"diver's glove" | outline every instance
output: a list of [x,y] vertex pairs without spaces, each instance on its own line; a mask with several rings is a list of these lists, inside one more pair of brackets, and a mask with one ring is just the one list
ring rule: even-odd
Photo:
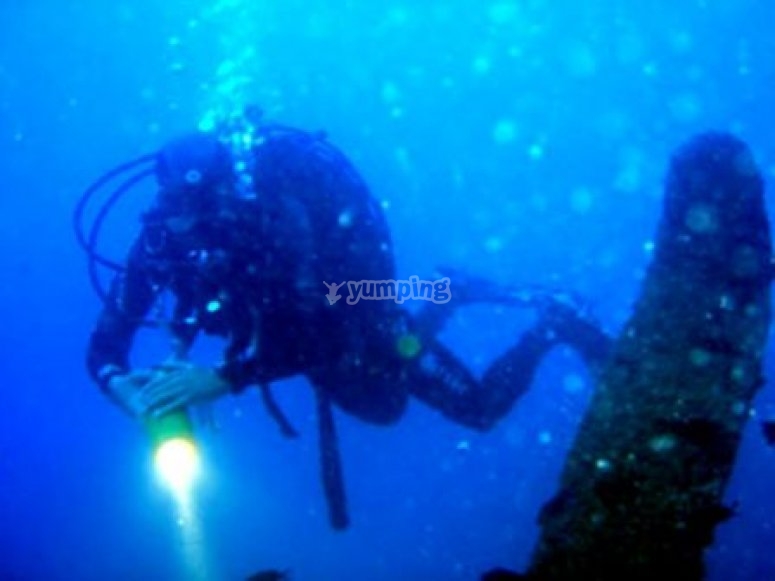
[[112,401],[127,413],[134,417],[142,417],[147,411],[147,407],[143,402],[141,398],[141,388],[149,383],[153,378],[157,376],[157,371],[150,369],[144,369],[122,374],[116,374],[112,376],[105,386],[105,391]]
[[182,407],[197,404],[207,403],[231,392],[231,384],[218,373],[216,369],[180,362],[173,366],[167,366],[152,379],[140,388],[138,395],[140,405],[144,410],[144,415],[160,416]]

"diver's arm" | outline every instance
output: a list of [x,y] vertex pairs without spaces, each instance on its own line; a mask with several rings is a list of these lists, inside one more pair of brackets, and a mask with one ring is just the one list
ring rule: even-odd
[[140,240],[132,247],[127,264],[127,270],[115,277],[111,284],[108,294],[109,303],[103,308],[89,341],[87,355],[87,368],[91,377],[104,391],[112,378],[129,372],[129,355],[134,336],[142,320],[153,304],[156,294],[144,268],[144,252]]
[[252,385],[256,385],[260,383],[258,361],[254,358],[245,359],[241,358],[235,358],[224,363],[216,367],[216,371],[219,376],[229,384],[231,392],[235,394],[241,393],[248,387]]

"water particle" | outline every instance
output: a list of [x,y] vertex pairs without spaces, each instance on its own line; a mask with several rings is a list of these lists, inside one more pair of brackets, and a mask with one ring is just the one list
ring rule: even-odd
[[590,77],[596,74],[597,70],[597,61],[593,51],[588,45],[579,45],[571,52],[568,58],[568,63],[569,71],[573,76],[580,77]]
[[688,229],[697,234],[708,234],[717,231],[718,227],[718,223],[715,211],[712,207],[702,204],[697,204],[688,210],[685,220],[685,224]]
[[711,354],[707,351],[699,348],[695,348],[690,351],[689,356],[690,362],[694,365],[698,367],[705,367],[711,362],[712,358]]
[[742,365],[737,365],[732,369],[731,374],[731,378],[735,383],[741,384],[745,382],[747,378],[747,374],[745,369]]
[[649,443],[649,446],[651,450],[657,453],[663,453],[668,452],[674,449],[677,442],[675,436],[668,434],[661,434],[652,438]]
[[566,392],[571,393],[577,393],[582,392],[585,387],[585,381],[580,375],[576,374],[569,374],[564,377],[563,382],[563,387]]
[[349,211],[344,211],[339,215],[338,220],[338,225],[342,228],[348,228],[352,226],[353,220],[353,214]]
[[385,103],[391,104],[397,101],[400,97],[400,93],[396,85],[391,82],[384,82],[381,92],[381,97]]
[[475,59],[473,63],[473,69],[476,74],[482,75],[486,74],[491,71],[492,65],[490,59],[484,56],[480,56]]
[[593,194],[589,189],[581,187],[573,191],[571,195],[571,206],[574,211],[580,214],[587,214],[593,205]]
[[504,245],[503,240],[499,237],[494,236],[486,239],[484,245],[486,251],[490,253],[498,253],[503,249]]
[[493,138],[496,143],[501,145],[513,142],[515,140],[517,131],[514,122],[507,120],[499,120],[496,124],[493,130]]
[[518,9],[516,3],[505,2],[501,2],[489,6],[488,15],[492,23],[499,25],[505,24],[515,19],[518,15]]
[[544,150],[542,146],[538,144],[532,144],[528,149],[528,155],[532,160],[536,161],[544,157]]
[[459,451],[463,452],[468,451],[471,449],[470,442],[466,440],[462,440],[457,443],[456,448]]
[[681,94],[672,98],[669,103],[669,109],[674,119],[679,122],[690,123],[698,119],[702,111],[702,106],[697,96],[690,94]]
[[677,31],[671,35],[671,43],[673,48],[676,52],[683,53],[690,51],[693,45],[693,39],[690,33],[686,31]]

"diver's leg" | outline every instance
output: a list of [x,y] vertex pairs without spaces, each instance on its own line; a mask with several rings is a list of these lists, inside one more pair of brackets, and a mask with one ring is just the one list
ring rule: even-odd
[[517,343],[492,363],[479,382],[457,357],[448,349],[436,340],[429,341],[410,367],[409,386],[413,395],[455,422],[480,430],[487,430],[508,413],[516,402],[529,388],[539,365],[550,350],[560,344],[567,344],[579,353],[591,370],[597,369],[607,357],[610,345],[610,338],[592,322],[564,304],[558,303],[544,310],[536,325],[523,334]]
[[[409,393],[400,366],[392,359],[387,359],[370,352],[363,356],[345,356],[338,364],[315,371],[308,372],[309,379],[317,388],[323,390],[334,404],[346,412],[365,422],[381,425],[395,424],[403,414],[407,406]],[[384,348],[392,349],[391,345]]]
[[409,383],[411,394],[453,421],[471,428],[484,431],[490,429],[496,421],[507,414],[516,402],[529,388],[536,370],[545,355],[555,345],[542,333],[527,332],[521,337],[517,344],[491,366],[483,381],[478,380],[463,363],[446,347],[435,340],[429,343],[411,366]]

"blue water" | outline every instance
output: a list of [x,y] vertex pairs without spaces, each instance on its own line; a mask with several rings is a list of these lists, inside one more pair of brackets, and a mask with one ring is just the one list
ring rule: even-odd
[[[450,424],[417,403],[398,426],[379,429],[338,414],[353,525],[345,534],[330,531],[319,483],[312,396],[303,381],[286,381],[276,394],[304,436],[298,441],[284,441],[253,393],[216,405],[216,426],[198,431],[208,466],[196,498],[196,520],[179,525],[175,506],[153,478],[144,430],[108,403],[86,377],[85,344],[99,308],[70,229],[70,213],[82,189],[100,173],[120,162],[157,148],[169,137],[194,127],[210,112],[252,100],[273,119],[307,129],[323,129],[355,162],[388,212],[401,276],[427,276],[436,264],[454,264],[503,282],[553,285],[582,293],[611,332],[620,329],[638,292],[660,210],[662,178],[671,149],[696,132],[707,128],[732,129],[750,143],[771,187],[775,166],[775,58],[775,5],[769,0],[699,0],[669,3],[559,0],[447,1],[257,0],[97,2],[3,0],[0,4],[0,341],[0,580],[238,579],[263,568],[291,568],[295,580],[471,579],[495,564],[524,569],[537,538],[536,513],[552,493],[592,387],[576,356],[560,349],[547,358],[531,391],[493,431],[480,435]],[[751,421],[728,497],[739,502],[739,516],[721,527],[707,561],[712,580],[774,579],[775,457]],[[461,310],[443,337],[479,373],[531,322],[532,312],[481,307]],[[137,230],[137,216],[152,194],[143,191],[117,208],[102,242],[105,251],[118,257]],[[166,354],[164,337],[141,336],[137,359],[149,361]],[[757,416],[775,415],[775,393],[767,385],[756,402]],[[216,345],[203,345],[198,357],[214,357]]]

